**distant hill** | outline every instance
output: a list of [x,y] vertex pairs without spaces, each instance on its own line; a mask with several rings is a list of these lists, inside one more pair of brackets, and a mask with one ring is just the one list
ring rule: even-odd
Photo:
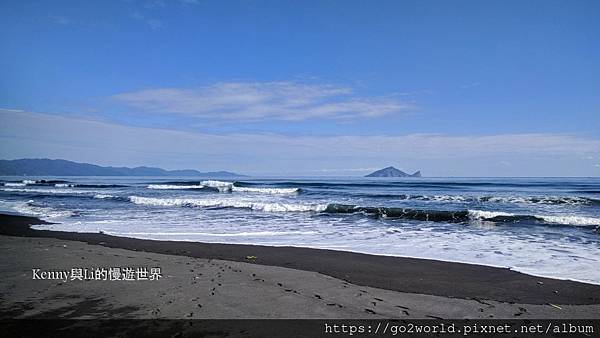
[[393,167],[394,166],[388,166],[390,167],[383,168],[365,176],[366,177],[421,177],[421,175],[420,171],[418,171],[413,174],[408,174],[400,170]]
[[124,167],[107,167],[84,163],[80,163],[58,159],[54,160],[50,159],[20,159],[16,160],[0,160],[0,175],[7,176],[21,176],[25,175],[32,176],[193,176],[216,177],[240,177],[245,176],[234,173],[225,171],[211,172],[200,172],[196,170],[168,170],[146,166],[132,168]]

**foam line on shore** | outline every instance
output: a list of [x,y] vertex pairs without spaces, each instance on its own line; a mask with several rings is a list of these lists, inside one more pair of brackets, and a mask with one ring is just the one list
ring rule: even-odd
[[43,237],[81,241],[89,243],[138,251],[144,251],[167,254],[175,254],[201,258],[216,258],[233,261],[247,261],[246,257],[254,257],[252,263],[319,272],[333,277],[340,278],[354,284],[369,286],[404,292],[434,295],[457,298],[484,299],[531,304],[600,304],[600,286],[592,284],[533,276],[506,269],[501,269],[487,266],[401,257],[371,255],[342,251],[293,247],[273,247],[269,246],[145,240],[122,237],[117,237],[99,233],[81,233],[31,229],[29,225],[47,223],[38,219],[20,216],[0,215],[0,234],[16,236]]

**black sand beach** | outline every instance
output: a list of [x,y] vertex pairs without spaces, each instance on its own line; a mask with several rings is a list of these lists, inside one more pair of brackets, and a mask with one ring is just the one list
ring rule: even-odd
[[0,215],[0,234],[7,236],[42,238],[84,242],[93,245],[143,252],[247,263],[316,272],[356,285],[407,293],[429,295],[470,300],[493,300],[499,302],[527,304],[554,304],[571,305],[600,304],[600,285],[537,277],[513,271],[509,269],[422,259],[370,255],[338,251],[291,247],[270,247],[264,246],[145,240],[119,237],[98,233],[80,233],[34,230],[29,227],[33,224],[40,224],[45,222],[36,218],[12,215]]

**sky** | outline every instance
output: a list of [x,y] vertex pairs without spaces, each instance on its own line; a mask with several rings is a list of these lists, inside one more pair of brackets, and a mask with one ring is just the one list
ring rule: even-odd
[[411,172],[421,170],[424,176],[600,176],[600,2],[596,1],[254,1],[150,0],[64,1],[4,1],[0,4],[0,158],[60,158],[103,165],[133,166],[146,165],[169,169],[228,170],[252,175],[359,176],[389,165]]

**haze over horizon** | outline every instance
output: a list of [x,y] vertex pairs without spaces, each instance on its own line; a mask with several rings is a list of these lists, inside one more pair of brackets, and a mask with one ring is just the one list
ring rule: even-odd
[[2,51],[0,55],[0,159],[56,158],[108,166],[149,166],[169,169],[226,170],[248,175],[361,176],[390,165],[407,172],[422,171],[425,176],[600,176],[600,3],[596,1],[570,1],[436,2],[427,6],[418,1],[382,1],[368,6],[356,1],[293,2],[289,1],[230,2],[183,0],[131,0],[90,3],[77,1],[32,2],[4,1],[0,5]]

